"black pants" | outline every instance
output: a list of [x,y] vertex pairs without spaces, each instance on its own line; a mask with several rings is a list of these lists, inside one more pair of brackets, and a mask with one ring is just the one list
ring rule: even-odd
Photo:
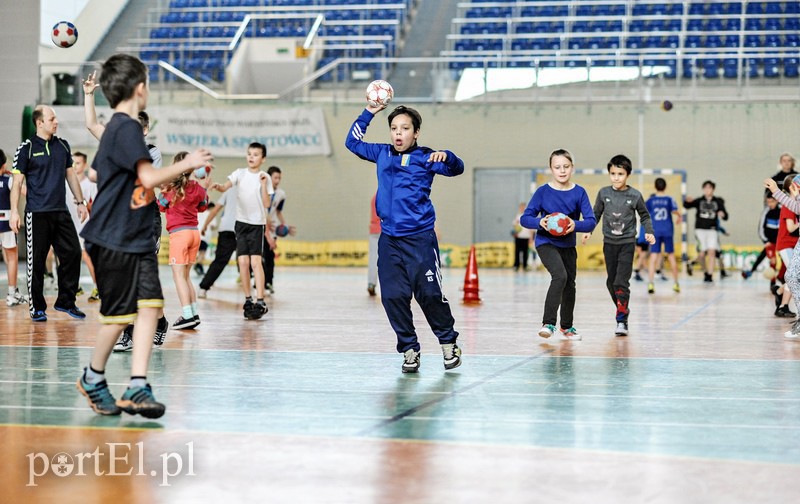
[[211,288],[222,272],[228,263],[233,253],[235,252],[237,243],[234,231],[221,231],[218,235],[218,240],[215,257],[200,283],[200,289],[207,290]]
[[440,344],[455,343],[458,335],[454,328],[455,321],[452,315],[449,303],[442,291],[438,241],[433,230],[413,235],[401,237],[393,237],[383,233],[379,236],[378,269],[379,280],[381,287],[381,300],[390,323],[397,336],[397,351],[403,353],[409,349],[420,350],[411,309],[411,300],[413,296],[421,308],[427,321]]
[[265,237],[264,237],[262,256],[262,265],[265,277],[265,287],[273,283],[275,264],[275,251],[270,248]]
[[537,251],[543,264],[552,277],[546,296],[542,323],[556,325],[560,305],[561,328],[568,329],[573,326],[573,320],[576,289],[577,251],[575,247],[563,248],[547,244],[538,247]]
[[607,273],[607,280],[606,285],[616,308],[616,322],[628,322],[630,291],[630,280],[632,272],[635,247],[635,243],[623,244],[610,244],[604,243],[603,250]]
[[59,307],[70,308],[74,306],[79,283],[82,252],[75,227],[69,212],[65,210],[49,212],[26,212],[26,236],[28,287],[31,298],[30,313],[46,310],[47,305],[44,295],[44,274],[46,270],[46,259],[51,245],[57,258],[58,295],[55,304]]
[[527,269],[528,259],[529,238],[515,238],[515,244],[514,267],[515,269],[519,269],[520,265],[522,265],[523,269]]

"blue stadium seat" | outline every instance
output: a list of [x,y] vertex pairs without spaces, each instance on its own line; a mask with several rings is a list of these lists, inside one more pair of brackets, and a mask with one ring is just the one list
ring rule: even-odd
[[727,6],[727,10],[726,11],[728,15],[742,14],[742,3],[740,2],[729,2],[725,5]]
[[[784,64],[784,77],[789,78],[798,78],[800,75],[800,64],[798,64],[797,58],[787,58]],[[788,60],[792,60],[791,62]]]
[[737,78],[738,76],[738,60],[734,58],[726,58],[723,62],[723,77],[728,79]]
[[780,58],[769,57],[764,59],[764,78],[776,78],[780,76]]
[[759,77],[759,60],[756,58],[747,58],[746,61],[746,66],[745,70],[747,76],[751,78],[755,78]]
[[719,61],[716,59],[707,59],[702,62],[703,72],[703,76],[707,79],[715,79],[719,77]]

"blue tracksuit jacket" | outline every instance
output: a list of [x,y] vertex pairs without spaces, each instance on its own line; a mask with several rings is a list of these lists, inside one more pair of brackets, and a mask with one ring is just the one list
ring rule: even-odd
[[445,151],[448,157],[444,162],[428,163],[428,158],[434,150],[427,147],[416,146],[406,152],[398,153],[391,144],[367,143],[362,140],[374,115],[365,109],[356,120],[348,133],[345,144],[348,149],[361,158],[376,163],[377,167],[378,187],[376,202],[377,215],[381,220],[381,233],[397,237],[407,236],[434,229],[435,211],[430,199],[431,189],[434,175],[456,176],[464,172],[464,162],[450,151]]

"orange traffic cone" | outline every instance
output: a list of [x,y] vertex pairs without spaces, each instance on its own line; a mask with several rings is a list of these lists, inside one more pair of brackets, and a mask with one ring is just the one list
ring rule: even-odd
[[474,245],[472,245],[469,254],[463,290],[464,292],[463,303],[468,304],[480,304],[481,300],[479,294],[479,285],[478,270]]

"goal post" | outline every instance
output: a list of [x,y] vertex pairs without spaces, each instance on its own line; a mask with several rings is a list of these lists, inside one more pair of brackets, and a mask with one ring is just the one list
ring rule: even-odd
[[[646,202],[650,195],[655,193],[654,183],[657,178],[663,178],[667,184],[665,194],[673,197],[678,205],[682,220],[678,228],[680,232],[679,241],[676,236],[676,254],[684,263],[688,258],[688,236],[687,211],[683,208],[682,203],[687,194],[687,174],[685,170],[673,169],[634,169],[628,180],[628,184],[641,192]],[[575,169],[573,181],[586,189],[592,206],[600,189],[611,184],[606,169]],[[587,243],[588,253],[579,254],[579,269],[596,269],[604,267],[602,251],[602,233],[595,232]],[[549,169],[535,169],[533,173],[531,192],[535,191],[536,187],[546,183],[553,178]]]

